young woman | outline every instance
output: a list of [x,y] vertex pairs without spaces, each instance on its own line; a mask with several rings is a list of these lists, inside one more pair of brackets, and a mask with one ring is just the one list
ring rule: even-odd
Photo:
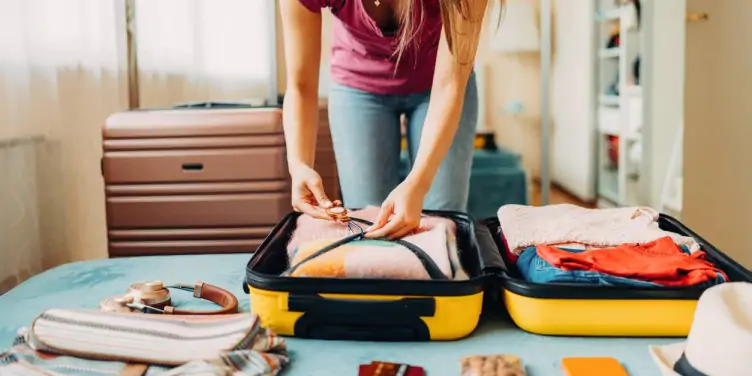
[[[401,238],[419,225],[422,209],[466,211],[477,117],[477,93],[473,67],[483,20],[488,0],[280,0],[287,73],[287,85],[284,103],[284,122],[289,168],[292,179],[292,203],[295,210],[326,220],[325,208],[332,205],[323,189],[320,175],[313,170],[318,114],[318,92],[321,49],[322,10],[328,8],[335,17],[331,64],[332,87],[328,99],[329,120],[344,204],[348,207],[382,206],[379,218],[369,229],[369,237]],[[399,180],[398,171],[400,152],[400,117],[404,113],[407,118],[407,136],[411,170],[404,181]]]

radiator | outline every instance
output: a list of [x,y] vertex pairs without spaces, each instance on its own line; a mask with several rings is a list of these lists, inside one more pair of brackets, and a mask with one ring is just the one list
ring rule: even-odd
[[0,294],[6,292],[16,285],[42,270],[44,264],[40,230],[39,189],[38,151],[45,139],[40,136],[10,139],[0,139],[0,261]]

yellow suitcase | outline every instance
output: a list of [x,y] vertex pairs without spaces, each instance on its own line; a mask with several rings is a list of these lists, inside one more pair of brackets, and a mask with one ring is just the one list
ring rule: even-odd
[[476,328],[481,314],[485,290],[497,291],[491,287],[503,269],[502,259],[486,226],[477,225],[471,217],[463,213],[427,211],[426,214],[447,217],[457,224],[457,239],[461,254],[461,262],[471,278],[464,281],[356,279],[318,278],[300,278],[279,276],[288,266],[286,245],[295,227],[298,213],[290,213],[277,225],[259,247],[247,266],[244,288],[250,295],[251,311],[259,315],[263,325],[281,335],[317,339],[405,341],[454,340],[467,336]]
[[[687,337],[692,322],[697,301],[704,288],[651,288],[628,288],[621,286],[609,286],[574,284],[538,284],[525,281],[509,258],[498,219],[492,218],[483,222],[494,236],[494,240],[508,268],[503,271],[501,277],[501,298],[511,318],[518,327],[532,333],[547,335],[586,336],[653,337]],[[662,214],[659,219],[659,225],[662,229],[695,238],[707,254],[708,259],[725,272],[731,280],[752,282],[752,272],[733,260],[674,218]]]

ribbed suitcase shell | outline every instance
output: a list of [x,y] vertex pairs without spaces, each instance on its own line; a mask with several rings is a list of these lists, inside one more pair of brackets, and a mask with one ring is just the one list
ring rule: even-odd
[[[103,130],[103,148],[102,169],[105,185],[109,257],[169,254],[253,252],[280,219],[291,210],[289,174],[287,168],[281,109],[274,107],[261,108],[193,108],[126,111],[109,116]],[[336,199],[339,190],[336,176],[324,178]],[[333,157],[317,155],[317,164],[326,167],[332,164]],[[321,138],[330,137],[328,130],[323,130]]]

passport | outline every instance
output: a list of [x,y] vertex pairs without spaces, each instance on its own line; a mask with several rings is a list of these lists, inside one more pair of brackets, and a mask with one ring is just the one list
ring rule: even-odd
[[375,361],[366,365],[360,365],[358,376],[425,376],[425,370],[421,367],[407,364]]

